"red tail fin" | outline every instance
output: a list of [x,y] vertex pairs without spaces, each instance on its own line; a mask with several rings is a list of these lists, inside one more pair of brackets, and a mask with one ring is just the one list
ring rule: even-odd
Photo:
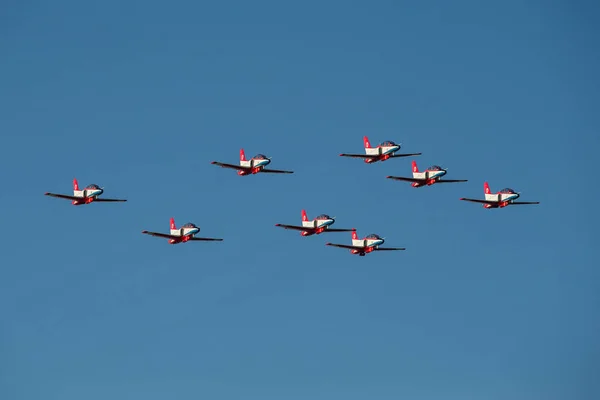
[[352,240],[358,240],[358,236],[356,231],[352,231]]
[[243,148],[241,149],[240,150],[240,161],[246,161],[245,153]]
[[73,179],[73,190],[78,191],[79,189],[78,183],[77,179]]
[[302,216],[302,221],[308,221],[308,218],[305,210],[302,210],[301,214]]
[[364,136],[363,139],[364,144],[364,148],[371,148],[371,146],[369,140],[367,136]]
[[487,194],[491,194],[491,192],[488,182],[484,182],[484,193]]
[[171,218],[170,221],[170,229],[173,230],[177,229],[176,226],[174,219],[175,218]]
[[419,172],[418,167],[416,161],[413,160],[412,163],[412,171],[415,173]]

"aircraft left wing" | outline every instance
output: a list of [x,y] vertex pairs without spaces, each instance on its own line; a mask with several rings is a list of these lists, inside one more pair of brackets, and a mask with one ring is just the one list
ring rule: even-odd
[[223,241],[223,239],[219,238],[214,238],[196,237],[192,237],[188,240],[197,241]]
[[540,204],[540,202],[513,202],[509,204],[514,205],[519,205],[536,204]]
[[492,201],[476,199],[464,198],[460,198],[460,200],[473,202],[485,204],[496,204],[499,202],[495,201]]
[[261,169],[260,172],[265,173],[274,173],[287,174],[291,174],[295,172],[291,171],[282,170],[270,169]]
[[349,232],[356,231],[356,229],[352,228],[353,229],[333,228],[329,228],[323,231],[324,232]]
[[391,251],[402,250],[406,250],[406,248],[386,248],[378,247],[373,250],[380,251]]
[[83,199],[82,197],[68,196],[70,195],[56,194],[47,192],[45,195],[53,197],[67,199],[72,200]]
[[338,248],[352,249],[361,250],[365,248],[361,246],[355,246],[339,244],[330,243],[326,243],[327,246],[340,247]]
[[239,165],[225,163],[214,161],[210,163],[212,164],[220,166],[225,168],[229,168],[238,170],[242,170],[251,169],[248,167],[246,167]]
[[285,229],[289,229],[302,231],[311,230],[314,228],[310,227],[303,227],[291,225],[281,224],[276,224],[275,226],[281,227]]
[[411,182],[421,182],[425,181],[424,179],[420,179],[403,177],[391,176],[387,176],[386,178],[395,180]]
[[469,180],[447,180],[443,179],[445,180],[440,180],[436,181],[436,184],[441,183],[453,183],[462,182],[466,182]]
[[405,157],[411,156],[415,156],[422,155],[422,153],[411,153],[409,154],[394,154],[390,155],[390,158]]
[[180,237],[178,236],[154,232],[143,230],[145,231],[142,231],[143,234],[147,234],[152,236],[170,239],[175,239]]
[[94,199],[94,202],[125,202],[128,200],[122,199],[117,199],[101,198],[98,198]]

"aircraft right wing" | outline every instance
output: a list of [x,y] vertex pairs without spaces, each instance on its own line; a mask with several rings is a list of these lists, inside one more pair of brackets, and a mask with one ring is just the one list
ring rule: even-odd
[[421,182],[425,181],[424,179],[420,179],[403,177],[391,176],[387,176],[386,178],[395,180],[411,182]]
[[275,226],[281,227],[285,229],[289,229],[303,231],[311,230],[314,228],[310,227],[303,227],[290,225],[282,224],[276,224]]
[[391,251],[402,250],[406,250],[406,248],[386,248],[378,247],[373,250],[380,251]]
[[72,200],[83,199],[82,197],[68,196],[70,195],[56,194],[47,192],[45,195],[53,197],[67,199]]
[[352,249],[361,250],[365,248],[361,246],[355,246],[339,244],[330,243],[326,243],[327,246],[340,247],[338,248]]
[[245,167],[240,165],[231,164],[218,162],[216,161],[212,161],[211,164],[220,166],[224,168],[229,168],[239,170],[245,170],[250,169],[249,167]]
[[540,202],[513,202],[509,204],[514,205],[519,205],[536,204],[540,204]]
[[125,202],[128,200],[122,199],[117,199],[101,198],[98,198],[94,199],[94,202]]
[[473,202],[485,204],[496,204],[499,202],[495,201],[492,201],[476,199],[464,198],[460,198],[460,200]]
[[351,229],[333,228],[330,228],[326,229],[322,232],[349,232],[356,231],[356,229]]
[[364,158],[362,159],[369,158],[377,158],[377,156],[375,155],[357,154],[349,154],[343,153],[338,156],[341,156],[355,158]]
[[415,156],[422,155],[422,153],[411,153],[409,154],[394,154],[390,155],[390,158],[405,157],[411,156]]
[[192,237],[188,240],[197,241],[223,241],[223,239],[217,238],[212,238],[196,237]]
[[260,172],[265,173],[276,173],[287,174],[291,174],[295,172],[291,171],[282,170],[270,169],[261,169]]
[[152,236],[170,239],[175,239],[180,237],[178,236],[154,232],[152,232],[144,230],[145,231],[142,231],[143,234],[147,234]]
[[451,180],[441,179],[436,182],[437,183],[453,183],[462,182],[466,182],[469,180]]

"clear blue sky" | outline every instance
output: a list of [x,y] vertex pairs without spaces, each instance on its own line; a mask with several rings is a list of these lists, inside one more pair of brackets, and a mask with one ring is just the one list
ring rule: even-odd
[[[13,400],[188,399],[414,399],[590,400],[600,398],[599,281],[597,246],[597,184],[592,159],[597,156],[600,121],[597,5],[590,1],[302,1],[156,1],[52,2],[7,0],[0,18],[0,104],[2,208],[0,267],[0,398]],[[424,152],[417,160],[422,168],[435,163],[449,168],[448,178],[469,179],[468,183],[415,189],[384,176],[410,174],[410,158],[371,165],[337,156],[342,152],[361,152],[365,133],[373,143],[394,139],[410,152]],[[336,216],[338,227],[357,227],[360,237],[373,232],[386,236],[388,245],[407,247],[407,251],[358,257],[324,245],[328,240],[347,244],[351,235],[341,233],[305,238],[273,224],[299,222],[302,207],[313,217],[323,212]],[[272,168],[295,169],[295,175],[236,176],[235,172],[209,165],[211,160],[237,162],[239,148],[273,157]],[[70,193],[72,178],[106,187],[106,196],[128,198],[128,203],[72,207],[69,202],[42,196],[47,191]],[[176,245],[140,234],[142,229],[167,231],[169,218],[201,225],[203,235],[223,237],[225,242]],[[488,210],[457,199],[482,195],[484,179],[495,191],[507,186],[523,192],[523,201],[542,201],[539,206]]]

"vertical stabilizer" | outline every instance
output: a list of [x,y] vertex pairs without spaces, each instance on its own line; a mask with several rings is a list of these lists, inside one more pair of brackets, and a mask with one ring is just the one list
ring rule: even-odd
[[490,186],[489,186],[488,182],[484,182],[484,193],[487,194],[491,194]]
[[170,221],[170,228],[171,230],[175,230],[177,229],[176,226],[174,219],[175,218],[171,218]]
[[301,212],[302,219],[303,223],[304,221],[308,221],[310,219],[308,219],[306,211],[303,209]]
[[240,150],[240,161],[246,161],[246,158],[245,153],[243,148],[241,149]]
[[412,172],[414,173],[418,173],[419,171],[416,161],[413,160],[412,163]]
[[371,146],[369,140],[367,136],[365,136],[363,137],[364,147],[365,149],[370,148],[371,148]]
[[75,191],[79,191],[79,187],[78,182],[76,178],[74,178],[73,181],[73,190]]
[[352,240],[358,240],[358,236],[356,231],[352,231]]

